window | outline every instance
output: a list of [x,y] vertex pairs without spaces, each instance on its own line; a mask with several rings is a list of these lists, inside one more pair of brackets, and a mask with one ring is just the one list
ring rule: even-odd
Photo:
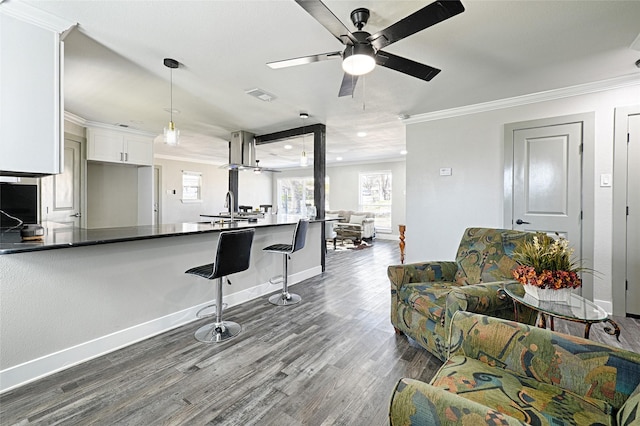
[[379,171],[375,172],[365,172],[359,174],[359,209],[362,211],[369,211],[375,213],[375,221],[376,231],[383,232],[391,232],[392,188],[392,175],[391,171]]
[[[278,212],[282,214],[287,214],[296,215],[300,214],[304,215],[306,212],[306,206],[314,205],[314,177],[293,177],[291,178],[282,178],[277,180],[277,203]],[[328,201],[329,199],[329,177],[325,178],[325,209],[329,209]]]
[[202,173],[198,172],[182,171],[182,202],[185,203],[202,202]]

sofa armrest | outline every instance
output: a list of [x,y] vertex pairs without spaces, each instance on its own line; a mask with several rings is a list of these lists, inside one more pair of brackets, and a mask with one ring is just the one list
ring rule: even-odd
[[408,264],[392,265],[388,266],[387,270],[387,274],[391,284],[392,290],[397,290],[405,284],[412,283],[443,281],[453,281],[457,268],[457,264],[452,261],[434,261],[432,262],[420,262]]
[[456,395],[448,391],[417,380],[402,378],[397,384],[391,398],[389,412],[390,426],[421,425],[436,425],[450,426],[465,424],[479,424],[478,419],[486,420],[491,419],[493,424],[508,425],[525,425],[518,420],[479,403]]
[[[451,319],[455,313],[460,310],[482,314],[491,314],[498,311],[504,311],[509,312],[509,319],[514,319],[513,310],[514,306],[513,302],[509,297],[505,297],[502,293],[503,285],[508,281],[497,281],[494,282],[452,287],[451,292],[448,294],[442,320],[445,330],[449,330]],[[536,317],[535,311],[523,305],[515,305],[518,310],[518,321],[528,324],[534,324]]]
[[634,391],[640,383],[640,354],[577,337],[551,331],[520,323],[463,311],[456,311],[452,319],[449,338],[449,355],[459,354],[482,361],[490,365],[507,369],[520,376],[535,377],[538,381],[554,385],[573,392],[584,397],[589,397],[608,402],[615,409],[619,409]]
[[362,223],[362,237],[365,238],[371,238],[375,236],[375,219],[373,218],[365,218]]

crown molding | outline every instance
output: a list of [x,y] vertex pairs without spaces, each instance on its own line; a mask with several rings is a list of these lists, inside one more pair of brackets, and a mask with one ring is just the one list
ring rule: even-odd
[[444,119],[473,114],[543,102],[621,88],[638,85],[640,85],[640,73],[635,73],[616,78],[551,90],[520,96],[482,103],[421,114],[415,115],[401,121],[406,124],[411,124]]
[[81,117],[67,111],[65,111],[64,114],[64,120],[83,127],[86,127],[87,120]]
[[0,2],[0,12],[6,15],[35,25],[48,30],[53,31],[59,34],[68,34],[69,31],[77,26],[77,22],[70,21],[18,0],[5,0]]

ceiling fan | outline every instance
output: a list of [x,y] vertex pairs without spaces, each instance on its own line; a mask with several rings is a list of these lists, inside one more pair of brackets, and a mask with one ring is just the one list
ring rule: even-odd
[[350,32],[338,18],[319,0],[294,0],[341,42],[346,46],[344,50],[267,63],[272,68],[280,68],[316,62],[331,59],[342,58],[342,65],[345,72],[339,92],[340,97],[353,95],[358,76],[370,72],[376,64],[427,81],[428,82],[442,70],[382,51],[383,48],[402,39],[465,11],[464,7],[459,0],[438,0],[373,35],[363,30],[370,16],[369,9],[359,8],[352,11],[350,17],[358,31]]

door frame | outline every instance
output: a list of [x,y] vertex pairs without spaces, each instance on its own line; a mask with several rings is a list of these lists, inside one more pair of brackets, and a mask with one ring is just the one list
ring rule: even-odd
[[[504,187],[503,210],[503,226],[507,229],[513,229],[513,197],[514,167],[513,163],[514,147],[514,132],[517,130],[574,123],[582,123],[582,161],[580,181],[582,195],[581,206],[582,215],[581,234],[581,248],[582,258],[590,262],[594,262],[594,231],[595,221],[594,216],[595,210],[594,195],[595,191],[593,178],[595,173],[595,112],[576,114],[504,124]],[[593,291],[594,279],[592,274],[582,274],[582,296],[593,301]]]
[[613,189],[612,228],[612,307],[613,315],[625,317],[627,313],[626,306],[626,260],[627,256],[626,247],[626,224],[627,220],[626,213],[627,201],[626,197],[628,184],[627,179],[627,140],[629,115],[640,114],[640,105],[615,108],[614,115]]

